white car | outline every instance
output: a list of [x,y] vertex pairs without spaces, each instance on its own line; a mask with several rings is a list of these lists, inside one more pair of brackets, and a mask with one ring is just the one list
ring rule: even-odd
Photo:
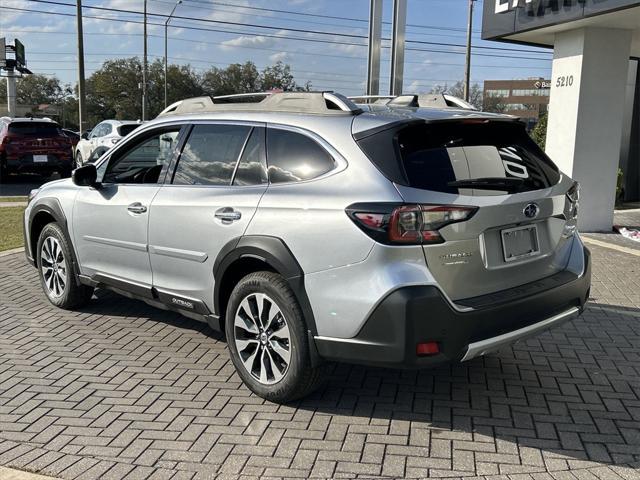
[[105,120],[97,125],[88,133],[83,133],[80,140],[76,146],[74,154],[75,166],[78,167],[88,162],[93,162],[124,137],[141,125],[141,121]]

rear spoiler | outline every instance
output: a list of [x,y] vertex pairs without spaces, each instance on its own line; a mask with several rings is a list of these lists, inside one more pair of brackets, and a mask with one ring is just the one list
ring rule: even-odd
[[389,130],[407,126],[422,124],[456,123],[481,124],[498,122],[513,123],[519,123],[525,125],[523,121],[518,117],[513,116],[503,115],[492,117],[471,114],[466,116],[451,117],[436,119],[414,118],[403,120],[394,121],[380,126],[354,133],[353,138],[358,141],[370,136]]

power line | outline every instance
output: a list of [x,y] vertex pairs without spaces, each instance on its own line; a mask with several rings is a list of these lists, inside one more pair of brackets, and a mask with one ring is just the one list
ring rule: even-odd
[[[247,27],[283,31],[289,31],[299,33],[321,35],[340,36],[350,38],[358,38],[366,40],[368,36],[336,32],[331,32],[303,29],[282,27],[220,20],[206,19],[176,15],[171,18],[193,21],[220,24],[224,24]],[[518,49],[503,47],[473,46],[477,49],[508,51],[539,54],[549,54],[549,52],[542,52],[525,49]],[[135,10],[131,10],[89,5],[85,5],[84,8],[121,13],[144,14]],[[407,43],[413,43],[440,46],[460,47],[464,48],[466,45],[440,42],[432,42],[416,40],[407,40]],[[73,4],[52,0],[28,0],[32,2],[62,6],[73,7]],[[149,16],[153,16],[167,18],[169,15],[157,13],[148,13]],[[296,40],[305,40],[301,38],[292,38]],[[363,44],[352,44],[354,45],[367,46]],[[268,36],[265,33],[260,35]],[[281,38],[283,36],[276,36]]]
[[[237,32],[208,28],[174,24],[171,27],[199,31],[210,31],[222,33],[231,33],[240,35],[273,37],[275,38],[288,40],[311,41],[317,43],[335,44],[360,47],[365,47],[366,45],[357,43],[339,42],[329,40],[309,39],[279,35],[272,35],[259,33],[245,32]],[[235,45],[222,42],[214,42],[194,41],[198,43],[203,43],[214,44],[229,48],[240,48],[289,53],[301,55],[329,57],[336,58],[348,58],[354,60],[364,61],[363,58],[350,56],[285,50],[262,47],[242,45]],[[476,53],[475,56],[481,56],[522,60],[541,61],[548,61],[547,59],[539,58],[517,56]],[[76,15],[60,12],[44,11],[40,10],[26,9],[15,7],[3,7],[8,9],[48,15],[58,15],[72,17]],[[447,50],[423,49],[408,47],[407,50],[421,52],[464,55],[464,52],[459,52]],[[118,22],[142,24],[144,22],[132,20],[126,20],[110,17],[104,17],[84,15],[84,18],[88,18],[95,19]],[[158,23],[148,22],[148,25],[163,26],[163,24]],[[405,63],[414,63],[418,64],[423,62],[415,62],[405,61]],[[44,2],[47,0],[31,0],[30,1]],[[383,48],[388,48],[388,46],[383,46]]]

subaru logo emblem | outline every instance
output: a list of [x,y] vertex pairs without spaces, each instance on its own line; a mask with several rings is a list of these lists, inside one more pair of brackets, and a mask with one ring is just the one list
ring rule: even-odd
[[540,210],[538,205],[534,203],[529,203],[531,204],[526,205],[523,211],[524,215],[528,218],[535,218],[539,214],[539,210]]

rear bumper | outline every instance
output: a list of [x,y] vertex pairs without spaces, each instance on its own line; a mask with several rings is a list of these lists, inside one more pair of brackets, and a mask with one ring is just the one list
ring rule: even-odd
[[[391,293],[377,306],[355,338],[343,339],[323,337],[315,337],[316,348],[320,356],[328,360],[396,368],[424,368],[447,361],[466,361],[561,324],[578,316],[582,311],[590,290],[591,278],[590,253],[584,248],[584,270],[580,276],[566,271],[537,282],[487,296],[478,297],[454,306],[435,286],[412,286],[400,288]],[[419,342],[438,342],[440,353],[430,356],[416,356],[416,346]]]
[[5,164],[7,171],[11,173],[36,173],[46,171],[58,171],[71,169],[73,165],[71,153],[61,152],[47,154],[47,162],[35,162],[33,154],[25,154],[19,157],[6,156]]

